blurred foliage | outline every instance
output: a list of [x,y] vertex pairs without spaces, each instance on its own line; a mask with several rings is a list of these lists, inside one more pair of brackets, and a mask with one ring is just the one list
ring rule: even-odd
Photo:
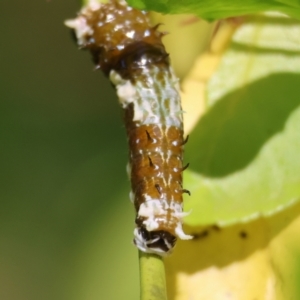
[[77,50],[69,31],[63,24],[66,18],[73,17],[80,8],[76,1],[34,1],[26,3],[5,1],[1,3],[1,26],[5,41],[1,43],[0,122],[1,167],[0,180],[0,299],[11,300],[46,300],[137,299],[139,294],[137,251],[131,242],[134,223],[133,207],[128,199],[129,185],[125,169],[127,161],[127,143],[120,110],[113,88],[100,72],[93,72],[93,65],[88,54]]

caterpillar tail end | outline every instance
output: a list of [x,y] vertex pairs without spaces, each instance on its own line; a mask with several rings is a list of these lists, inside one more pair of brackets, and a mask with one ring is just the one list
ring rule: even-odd
[[134,243],[138,249],[144,252],[156,254],[162,256],[166,256],[172,253],[172,251],[176,243],[177,238],[169,232],[161,230],[159,231],[149,231],[143,227],[137,227],[134,231]]
[[176,236],[165,230],[149,231],[144,227],[139,227],[135,228],[134,233],[135,238],[134,239],[134,243],[138,249],[144,252],[156,254],[162,256],[166,256],[172,253],[176,243],[177,237],[183,240],[189,240],[194,237],[190,235],[186,235],[183,231],[181,224],[179,223],[175,229]]

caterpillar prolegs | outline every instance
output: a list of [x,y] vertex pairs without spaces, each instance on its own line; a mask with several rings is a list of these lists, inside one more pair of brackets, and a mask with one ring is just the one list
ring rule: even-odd
[[182,113],[178,88],[178,81],[170,65],[169,58],[161,41],[163,34],[157,30],[157,26],[151,26],[146,12],[141,11],[131,8],[123,1],[112,0],[105,4],[101,4],[95,1],[90,1],[80,12],[76,19],[66,21],[66,25],[75,30],[79,47],[90,50],[97,68],[101,68],[115,86],[120,103],[124,111],[124,118],[127,132],[130,154],[128,173],[131,179],[131,190],[130,197],[135,207],[136,213],[136,227],[134,231],[134,243],[141,251],[163,255],[170,253],[175,245],[177,237],[181,239],[191,239],[192,237],[184,233],[182,227],[182,218],[186,215],[182,208],[182,193],[190,193],[182,187],[182,173],[185,168],[182,163],[183,145],[184,147]]

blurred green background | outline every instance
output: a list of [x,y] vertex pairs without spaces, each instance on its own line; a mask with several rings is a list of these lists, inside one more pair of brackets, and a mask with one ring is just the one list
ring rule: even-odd
[[1,69],[0,96],[0,112],[1,116],[0,137],[1,152],[0,211],[0,299],[9,300],[109,299],[139,299],[137,252],[131,242],[135,214],[128,198],[129,186],[125,170],[127,159],[127,148],[125,132],[118,103],[112,87],[100,72],[93,72],[93,67],[89,54],[78,50],[63,22],[66,18],[73,18],[80,7],[79,1],[38,0],[26,1],[4,1],[0,5],[0,20],[2,36],[0,61]]

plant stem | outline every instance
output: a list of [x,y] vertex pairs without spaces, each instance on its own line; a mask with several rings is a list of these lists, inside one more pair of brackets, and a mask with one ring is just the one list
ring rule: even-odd
[[139,251],[140,280],[140,300],[167,300],[166,284],[164,263],[163,258],[155,254],[146,253]]

